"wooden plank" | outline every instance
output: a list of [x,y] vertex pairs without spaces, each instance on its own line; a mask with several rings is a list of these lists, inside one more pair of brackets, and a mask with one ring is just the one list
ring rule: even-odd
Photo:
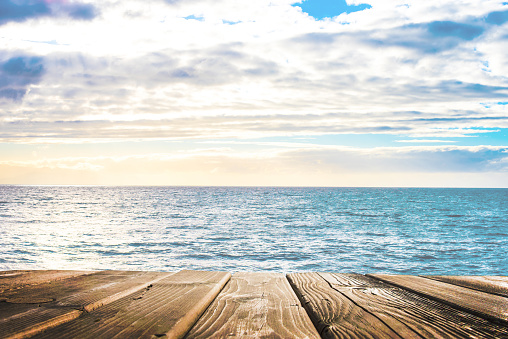
[[3,292],[0,297],[3,302],[0,303],[0,338],[21,338],[31,336],[49,328],[54,327],[78,317],[85,312],[89,312],[101,306],[143,289],[152,283],[172,273],[148,272],[131,272],[105,271],[92,274],[76,276],[65,279],[27,286],[21,289],[11,289]]
[[411,292],[360,274],[339,274],[319,273],[333,288],[349,298],[353,302],[378,318],[404,338],[493,338],[508,337],[508,327],[495,324],[477,316],[461,311],[449,306],[423,297]]
[[279,273],[236,273],[185,338],[230,338],[237,337],[260,338],[319,338],[319,335],[288,282],[285,276]]
[[15,270],[11,271],[0,271],[0,294],[7,290],[25,288],[23,287],[31,286],[47,282],[60,280],[81,275],[85,275],[95,273],[94,271],[48,270]]
[[508,297],[508,276],[423,276],[423,277],[436,280],[461,286],[474,289],[488,293],[495,294],[506,297]]
[[84,314],[77,319],[39,334],[35,338],[151,338],[155,337],[182,338],[206,309],[231,277],[227,272],[182,271],[163,279],[146,289],[122,298],[105,306]]
[[287,278],[306,310],[318,331],[323,338],[402,338],[381,320],[357,305],[343,294],[335,290],[317,273],[297,273],[295,274],[288,274]]
[[503,297],[478,291],[463,287],[421,277],[405,275],[394,275],[375,274],[368,275],[376,278],[430,298],[490,320],[508,324],[508,299]]

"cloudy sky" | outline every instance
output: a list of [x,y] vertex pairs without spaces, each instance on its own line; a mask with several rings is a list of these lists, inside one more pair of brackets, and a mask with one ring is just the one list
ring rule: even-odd
[[0,0],[0,184],[193,185],[394,186],[508,187],[508,2],[489,0],[303,0],[75,0]]

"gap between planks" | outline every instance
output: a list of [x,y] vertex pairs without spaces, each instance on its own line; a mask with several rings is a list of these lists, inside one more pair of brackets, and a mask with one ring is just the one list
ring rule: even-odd
[[436,280],[460,286],[469,288],[480,291],[505,297],[508,297],[508,276],[422,276],[422,277]]
[[423,277],[407,275],[369,274],[367,276],[372,277],[407,290],[412,292],[476,315],[485,319],[508,326],[508,299],[505,297],[464,287],[447,282],[440,281]]
[[187,339],[222,338],[233,338],[237,337],[246,338],[303,338],[316,339],[320,337],[284,274],[278,273],[252,273],[240,272],[234,274],[228,283],[187,335]]
[[[175,273],[168,273],[151,280],[130,288],[105,297],[103,298],[81,306],[80,309],[70,311],[52,318],[39,322],[28,327],[21,331],[5,336],[5,338],[16,339],[29,338],[43,332],[69,322],[79,317],[85,313],[91,312],[101,307],[141,290],[145,289],[149,286],[161,280],[174,274]],[[75,274],[71,277],[77,277]],[[45,283],[41,282],[38,285]],[[55,281],[54,279],[49,282]]]
[[152,338],[157,337],[172,338],[181,338],[186,334],[232,276],[227,272],[195,271],[184,270],[167,277],[153,284],[149,289],[120,299],[92,312],[84,314],[79,318],[40,334],[36,338],[56,338],[60,337],[71,338]]
[[339,274],[321,273],[320,275],[329,283],[331,287],[347,296],[353,301],[381,319],[404,338],[467,338],[471,337],[480,338],[495,338],[508,336],[508,327],[501,326],[459,309],[414,293],[408,290],[394,286],[364,275],[354,274]]

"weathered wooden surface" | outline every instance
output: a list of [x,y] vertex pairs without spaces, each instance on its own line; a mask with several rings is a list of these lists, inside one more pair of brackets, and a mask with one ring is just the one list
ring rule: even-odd
[[236,273],[185,338],[313,338],[320,338],[318,334],[304,309],[291,288],[285,276],[278,273]]
[[357,305],[384,322],[387,325],[404,338],[493,338],[508,337],[508,328],[498,325],[476,316],[456,309],[449,306],[420,296],[411,292],[360,274],[338,274],[320,273],[319,275],[329,283],[331,287],[344,295]]
[[236,273],[229,282],[231,275],[225,272],[183,271],[176,273],[108,271],[96,272],[70,271],[2,271],[0,275],[0,338],[181,338],[187,334],[187,338],[218,338],[231,337],[254,338],[316,338],[320,335],[325,338],[508,338],[508,316],[507,277],[485,277],[368,275],[328,273],[300,273],[286,275],[271,273]]
[[479,291],[435,280],[414,276],[375,274],[368,275],[417,293],[438,301],[480,316],[493,321],[499,321],[508,324],[508,298]]
[[0,323],[0,338],[20,338],[27,337],[69,321],[78,317],[83,313],[87,312],[145,288],[150,284],[163,277],[168,276],[168,273],[148,272],[103,271],[90,274],[74,276],[65,279],[53,280],[34,285],[32,284],[23,288],[5,290],[0,295]]
[[287,275],[289,281],[308,313],[316,328],[323,338],[402,338],[381,320],[357,305],[343,294],[334,289],[317,273],[297,273]]
[[186,271],[182,271],[154,283],[144,290],[130,295],[85,314],[78,318],[36,336],[34,338],[150,338],[154,337],[179,338],[183,337],[215,298],[230,278],[230,274],[224,272]]
[[502,295],[500,296],[508,297],[508,276],[424,276],[424,277],[440,281],[457,285],[474,289],[493,294]]
[[83,271],[49,270],[15,270],[13,271],[0,271],[0,293],[1,293],[7,290],[15,289],[19,289],[27,286],[31,286],[46,282],[55,281],[81,275],[85,275],[94,273],[94,271]]

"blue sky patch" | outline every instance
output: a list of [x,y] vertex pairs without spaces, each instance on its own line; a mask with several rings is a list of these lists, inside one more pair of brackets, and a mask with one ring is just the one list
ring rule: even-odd
[[302,11],[319,20],[326,18],[330,18],[335,17],[343,13],[349,14],[353,12],[362,11],[366,9],[370,9],[372,6],[368,4],[348,5],[345,0],[305,0],[301,3],[292,5],[299,7],[303,10]]
[[24,21],[30,18],[48,15],[51,13],[50,8],[44,3],[37,3],[19,4],[13,1],[7,0],[6,1],[2,0],[0,3],[0,25],[4,24],[10,21],[14,21],[19,22]]
[[9,22],[21,22],[32,19],[49,16],[55,17],[60,16],[68,16],[73,19],[78,20],[93,20],[98,14],[98,10],[93,4],[82,4],[80,3],[64,4],[56,9],[44,2],[40,1],[24,1],[2,0],[0,2],[0,26]]
[[44,68],[42,62],[42,58],[38,57],[14,57],[5,62],[1,67],[5,74],[12,76],[29,77],[39,77],[43,74]]
[[224,24],[231,25],[235,25],[241,23],[241,21],[234,21],[222,20]]
[[186,17],[184,17],[184,19],[189,20],[205,21],[204,20],[204,18],[203,17],[199,17],[194,15],[190,15]]
[[508,11],[497,11],[495,12],[491,12],[486,18],[486,22],[490,24],[497,25],[501,25],[508,21]]
[[430,33],[437,37],[455,37],[460,38],[466,40],[471,40],[479,36],[484,32],[483,28],[478,26],[460,23],[449,21],[435,21],[428,24],[428,28]]
[[[467,146],[485,145],[498,146],[506,146],[508,143],[508,128],[497,128],[493,129],[487,128],[470,128],[471,132],[471,138],[461,138],[460,145]],[[476,129],[479,133],[473,133]]]
[[26,93],[29,85],[38,83],[41,79],[45,71],[43,59],[41,57],[21,56],[11,58],[0,64],[0,98],[5,98],[14,101],[20,101]]
[[79,20],[90,20],[94,19],[97,15],[97,11],[95,7],[93,5],[89,4],[70,4],[72,5],[68,5],[67,11],[69,16],[74,19]]

